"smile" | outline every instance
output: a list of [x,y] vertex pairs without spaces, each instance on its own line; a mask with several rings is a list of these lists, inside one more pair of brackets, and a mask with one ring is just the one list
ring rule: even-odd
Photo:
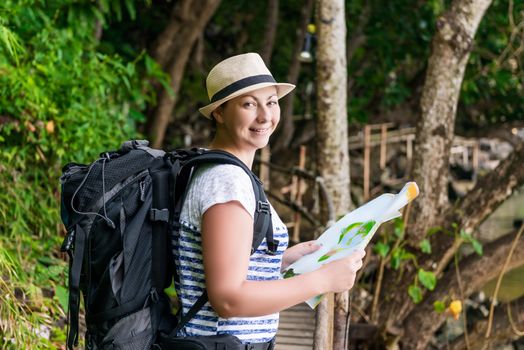
[[272,129],[270,128],[258,129],[254,128],[250,128],[249,130],[258,134],[264,134],[270,131]]

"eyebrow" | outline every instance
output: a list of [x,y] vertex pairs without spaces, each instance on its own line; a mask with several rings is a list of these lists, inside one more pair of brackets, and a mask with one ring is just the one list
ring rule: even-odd
[[[258,98],[256,98],[256,97],[252,95],[246,94],[247,95],[242,95],[242,97],[250,97],[256,100],[258,100]],[[273,97],[278,97],[278,96],[276,93],[271,95],[265,100],[268,100],[272,98]]]

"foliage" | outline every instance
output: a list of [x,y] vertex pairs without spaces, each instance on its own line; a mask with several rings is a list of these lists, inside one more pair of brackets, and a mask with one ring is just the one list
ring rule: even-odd
[[9,1],[0,4],[0,244],[0,263],[2,274],[0,281],[0,324],[3,347],[25,348],[38,343],[40,348],[54,348],[54,341],[62,342],[64,337],[64,323],[67,295],[64,283],[66,279],[66,263],[59,249],[64,230],[59,223],[59,178],[61,165],[69,161],[90,162],[101,150],[115,148],[122,140],[137,137],[136,122],[142,121],[139,113],[152,98],[147,77],[163,75],[154,64],[145,65],[147,55],[140,54],[131,61],[126,61],[116,55],[103,54],[97,50],[98,42],[93,34],[97,20],[117,9],[112,1],[98,2],[111,6],[102,10],[92,1],[53,1],[47,2],[35,0]]
[[494,0],[480,24],[476,37],[476,44],[470,57],[461,93],[459,109],[459,116],[464,116],[461,126],[465,128],[479,126],[484,127],[503,122],[518,120],[524,120],[524,109],[522,104],[510,102],[521,100],[524,92],[524,68],[522,64],[522,43],[524,19],[522,15],[524,8],[524,3],[516,1],[505,2],[507,1]]
[[[166,85],[166,76],[145,52],[168,23],[173,1],[129,0],[3,0],[0,5],[0,325],[2,347],[27,348],[37,340],[42,348],[52,348],[64,339],[64,321],[67,298],[65,282],[66,262],[58,249],[65,230],[59,223],[59,168],[68,161],[89,162],[102,150],[115,148],[124,139],[137,137],[150,107],[155,104],[155,94],[149,83],[153,78]],[[449,8],[450,1],[432,0],[415,3],[405,0],[391,2],[352,0],[346,2],[348,39],[358,39],[348,67],[350,82],[348,118],[353,122],[374,122],[375,118],[406,104],[416,105],[423,82],[436,19]],[[457,131],[524,118],[524,104],[514,103],[521,99],[524,73],[518,46],[521,39],[524,4],[515,1],[508,17],[508,2],[494,0],[479,28],[466,72],[458,108]],[[174,117],[188,128],[207,121],[198,117],[197,107],[208,101],[202,80],[214,63],[227,56],[242,52],[259,51],[263,43],[266,9],[265,2],[223,0],[203,35],[203,45],[194,49],[183,80]],[[419,267],[416,256],[432,253],[431,238],[433,234],[447,234],[471,246],[477,254],[482,255],[482,244],[454,225],[452,232],[435,227],[417,247],[410,247],[404,236],[404,222],[397,220],[375,245],[374,250],[386,263],[386,268],[402,274],[407,265],[418,272],[406,291],[414,302],[420,302],[427,290],[432,290],[438,282],[434,274]],[[270,67],[277,80],[283,81],[287,75],[303,0],[280,1],[277,36]],[[295,102],[295,115],[303,114],[314,102],[315,63],[302,65]],[[447,301],[434,304],[435,310],[442,312]],[[52,329],[48,341],[40,335]]]

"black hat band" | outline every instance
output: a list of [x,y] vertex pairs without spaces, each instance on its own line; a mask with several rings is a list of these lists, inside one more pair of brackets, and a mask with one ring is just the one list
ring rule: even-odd
[[240,90],[249,86],[261,83],[276,83],[275,79],[270,75],[255,75],[257,76],[252,76],[244,78],[233,83],[223,88],[213,95],[211,99],[211,104],[226,97]]

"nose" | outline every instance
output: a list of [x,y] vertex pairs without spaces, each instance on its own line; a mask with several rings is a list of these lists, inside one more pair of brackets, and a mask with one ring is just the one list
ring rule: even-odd
[[258,108],[257,115],[257,121],[262,124],[267,122],[271,120],[271,112],[268,106],[262,105]]

